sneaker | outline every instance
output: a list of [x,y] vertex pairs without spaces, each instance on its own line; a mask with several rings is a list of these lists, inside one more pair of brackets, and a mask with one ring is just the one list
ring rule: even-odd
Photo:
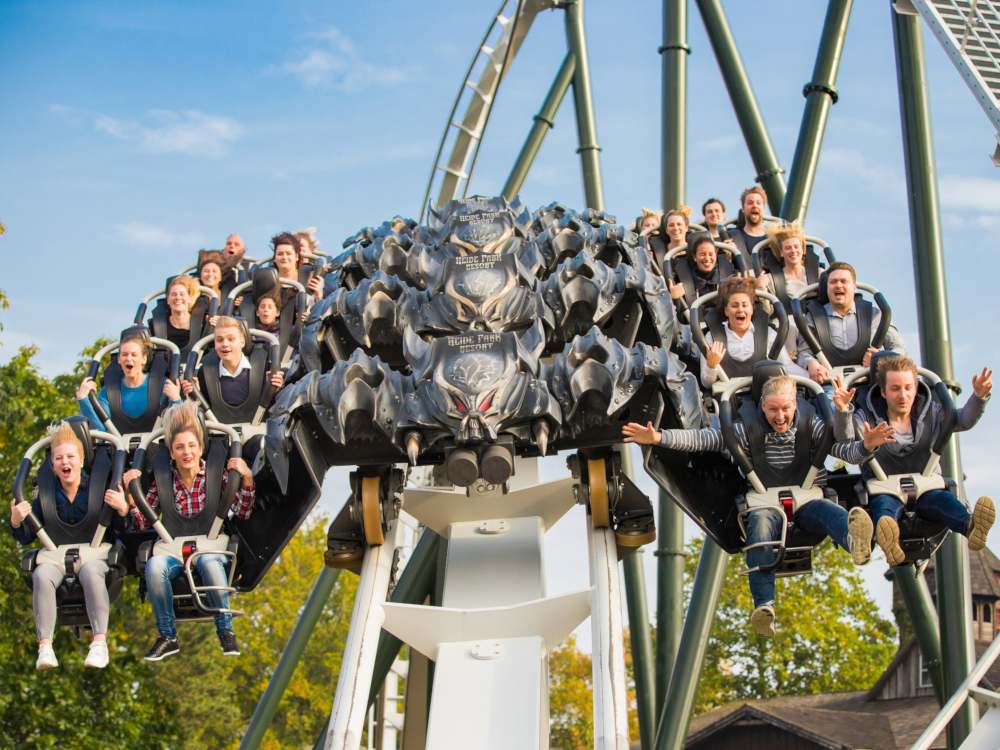
[[857,565],[863,565],[870,561],[871,553],[871,544],[873,533],[873,526],[870,516],[862,507],[854,507],[848,513],[848,529],[850,544],[850,549],[853,561]]
[[144,658],[148,661],[158,661],[163,659],[168,656],[175,654],[179,652],[179,645],[177,639],[160,635]]
[[978,499],[972,514],[968,533],[969,551],[979,551],[985,547],[988,533],[995,521],[996,513],[993,501],[988,496],[983,496]]
[[101,669],[105,668],[109,662],[109,650],[106,641],[92,641],[89,648],[88,654],[84,663],[85,667]]
[[38,648],[38,656],[36,662],[36,670],[43,670],[58,668],[58,661],[51,645],[47,644],[42,645],[40,644]]
[[774,608],[770,603],[756,607],[753,611],[750,617],[751,626],[758,636],[765,637],[773,637],[775,633],[774,620],[775,622],[775,613]]
[[235,656],[240,655],[240,653],[234,633],[230,630],[225,630],[218,634],[219,639],[222,649],[224,655],[229,656]]
[[887,516],[880,518],[876,526],[876,541],[884,553],[889,566],[897,566],[905,562],[905,554],[900,545],[900,533],[898,524],[894,518]]

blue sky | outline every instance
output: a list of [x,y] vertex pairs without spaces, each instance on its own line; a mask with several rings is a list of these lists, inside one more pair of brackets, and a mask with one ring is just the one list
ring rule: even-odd
[[[278,230],[315,225],[323,247],[334,251],[349,232],[397,213],[416,215],[439,135],[462,74],[496,4],[373,2],[185,3],[15,2],[0,3],[0,69],[4,70],[0,130],[4,173],[0,193],[4,267],[0,284],[12,301],[2,318],[0,361],[28,342],[40,346],[39,362],[50,375],[68,368],[82,347],[100,335],[113,336],[128,323],[140,298],[194,258],[198,247],[219,247],[231,230],[241,232],[253,255]],[[857,2],[852,21],[808,219],[808,230],[825,238],[893,303],[894,318],[914,354],[918,352],[906,199],[888,2]],[[925,35],[940,184],[956,373],[966,386],[974,367],[1000,362],[989,279],[1000,212],[1000,179],[988,158],[995,140],[991,126],[932,37]],[[588,3],[586,17],[607,209],[624,221],[659,201],[660,6],[657,2]],[[762,1],[726,3],[729,16],[782,165],[789,168],[826,3]],[[690,16],[688,202],[696,206],[711,193],[731,204],[755,176],[694,4]],[[540,14],[499,95],[471,188],[478,193],[498,192],[566,48],[561,12]],[[557,200],[583,207],[571,103],[568,98],[521,194],[530,207]],[[962,443],[970,497],[989,492],[1000,480],[991,449],[1000,439],[1000,417],[996,406]],[[580,586],[586,569],[579,517],[555,528],[550,563],[554,591]],[[867,572],[883,608],[889,602],[880,560]],[[562,459],[548,459],[546,472],[559,472]]]

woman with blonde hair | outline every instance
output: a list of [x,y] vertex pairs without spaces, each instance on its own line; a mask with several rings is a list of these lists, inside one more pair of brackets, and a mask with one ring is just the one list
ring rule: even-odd
[[768,245],[770,251],[777,262],[777,267],[771,271],[768,287],[787,307],[790,296],[799,294],[810,283],[805,263],[806,243],[803,227],[797,223],[788,223],[784,224],[773,224],[767,227]]
[[[32,502],[11,500],[10,524],[13,536],[23,545],[31,544],[37,534],[24,522],[32,512],[42,525],[59,523],[84,526],[89,516],[93,521],[91,503],[108,504],[116,511],[112,525],[106,532],[105,541],[112,541],[116,531],[123,531],[128,508],[120,493],[109,489],[101,496],[91,497],[89,484],[90,478],[83,468],[85,452],[83,444],[68,422],[63,421],[49,428],[49,461],[40,471],[50,471],[55,475],[53,503],[44,502],[38,494]],[[106,638],[111,599],[105,582],[109,569],[105,559],[96,558],[86,561],[76,574],[83,589],[87,613],[93,636],[84,666],[103,669],[110,662]],[[65,569],[50,562],[39,562],[32,572],[32,598],[38,645],[37,670],[51,669],[59,666],[52,644],[57,615],[56,591],[65,578]],[[53,506],[57,518],[46,517],[46,508],[51,514]]]
[[167,334],[166,338],[183,350],[188,346],[190,335],[192,312],[199,298],[200,292],[198,281],[190,276],[182,274],[172,278],[166,290],[166,302],[169,313],[167,319]]
[[[183,520],[214,516],[214,509],[207,507],[206,464],[202,456],[205,450],[205,438],[195,402],[188,401],[169,409],[163,414],[164,444],[171,458],[171,489],[177,513]],[[159,636],[145,658],[149,661],[158,661],[179,651],[176,629],[171,581],[184,571],[184,562],[170,555],[152,555],[146,563],[145,575],[148,597],[153,607]],[[232,508],[237,518],[246,519],[252,514],[255,498],[254,476],[243,458],[229,458],[222,476],[222,497],[228,482],[228,472],[233,469],[240,474],[240,486],[234,497]],[[226,587],[228,558],[220,554],[206,554],[198,557],[194,565],[204,585],[214,587]],[[239,651],[232,628],[232,614],[227,611],[214,615],[216,629],[224,655],[238,655]],[[227,592],[217,589],[206,593],[210,606],[228,611],[229,597]],[[162,489],[155,480],[150,486],[146,498],[148,504],[155,512],[160,506]],[[145,529],[149,525],[148,518],[131,502],[131,518],[136,529]],[[126,487],[141,474],[137,469],[131,469],[125,473],[123,480]]]

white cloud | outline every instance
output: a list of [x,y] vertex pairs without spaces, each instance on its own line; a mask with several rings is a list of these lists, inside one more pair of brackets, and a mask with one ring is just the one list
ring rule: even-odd
[[948,208],[995,213],[1000,209],[1000,180],[986,178],[955,176],[946,176],[939,179],[939,192],[942,205]]
[[309,87],[328,85],[345,92],[351,92],[375,86],[391,86],[405,82],[409,76],[404,68],[376,64],[363,59],[352,40],[335,27],[331,27],[310,36],[318,41],[319,46],[311,50],[300,60],[286,62],[280,69],[299,78],[303,84]]
[[96,115],[93,120],[94,127],[99,131],[116,139],[138,143],[142,149],[152,153],[174,153],[213,158],[224,156],[232,143],[242,135],[243,129],[235,120],[223,116],[207,114],[196,110],[175,111],[171,110],[152,110],[146,114],[142,121],[126,120],[106,115]]
[[857,149],[832,147],[824,150],[821,159],[821,168],[841,176],[853,179],[871,190],[893,198],[902,198],[905,194],[905,182],[903,176],[895,170],[885,165],[871,160],[870,156]]
[[206,243],[203,237],[195,233],[175,232],[166,228],[141,222],[128,222],[114,226],[115,231],[121,239],[130,245],[148,248],[167,248],[183,246],[188,249],[202,247]]

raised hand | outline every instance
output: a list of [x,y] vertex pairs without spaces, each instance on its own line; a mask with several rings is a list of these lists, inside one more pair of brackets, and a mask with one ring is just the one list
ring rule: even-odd
[[190,379],[186,379],[181,381],[180,387],[185,397],[189,397],[193,391],[193,383]]
[[123,516],[127,515],[129,509],[129,505],[125,498],[124,494],[122,490],[109,488],[105,493],[104,498],[104,502],[115,510],[119,516]]
[[236,457],[229,459],[226,465],[226,470],[235,470],[241,475],[243,488],[249,488],[254,485],[253,474],[244,459]]
[[827,368],[821,364],[818,360],[814,359],[808,364],[808,372],[811,379],[821,385],[827,382],[830,378],[830,374]]
[[307,282],[307,289],[317,300],[322,298],[323,280],[318,276],[312,275]]
[[673,300],[678,300],[684,298],[684,289],[683,285],[679,283],[675,283],[672,279],[668,277],[667,282],[668,288],[670,295]]
[[856,388],[846,389],[842,378],[836,377],[833,381],[834,389],[833,398],[833,402],[838,411],[847,411],[856,393]]
[[624,442],[651,445],[659,445],[661,438],[660,432],[654,428],[651,422],[647,422],[645,426],[631,421],[622,427],[622,432],[625,437]]
[[720,341],[716,341],[710,346],[706,355],[706,363],[710,369],[714,369],[719,366],[726,352],[725,345]]
[[30,503],[26,501],[19,502],[12,500],[10,504],[11,508],[11,519],[10,523],[13,528],[19,528],[25,519],[30,514],[32,509]]
[[866,421],[863,426],[863,443],[866,450],[870,452],[885,444],[895,442],[894,432],[891,426],[885,422],[880,422],[874,428]]
[[96,391],[96,383],[92,378],[86,377],[81,383],[76,392],[76,399],[81,400],[87,398],[90,393]]
[[992,387],[992,370],[984,366],[980,374],[973,374],[972,383],[974,394],[981,399],[985,399],[990,396]]
[[869,367],[871,362],[871,356],[879,351],[874,347],[869,346],[864,355],[862,361],[863,367]]
[[171,402],[175,402],[180,401],[180,387],[173,381],[169,379],[165,379],[162,391],[163,395]]
[[275,389],[279,389],[283,386],[284,382],[284,373],[280,371],[270,375],[269,378],[271,384]]

